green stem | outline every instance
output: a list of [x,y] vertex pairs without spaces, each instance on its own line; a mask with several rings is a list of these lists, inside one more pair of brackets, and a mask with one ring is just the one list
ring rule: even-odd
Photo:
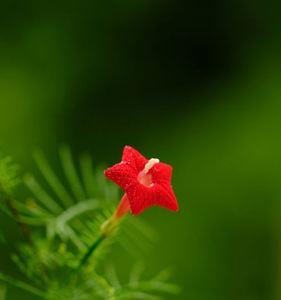
[[80,270],[82,266],[84,266],[90,257],[99,245],[109,236],[110,236],[117,226],[120,221],[120,218],[117,218],[115,213],[109,219],[102,224],[100,229],[100,233],[99,237],[95,240],[86,253],[81,260],[78,266],[77,271],[79,271]]
[[91,256],[94,252],[105,239],[112,234],[118,224],[120,220],[118,217],[117,219],[115,213],[113,216],[103,223],[100,229],[100,233],[98,237],[88,249],[87,251],[80,261],[78,267],[72,271],[67,281],[68,283],[75,278],[78,274],[80,270],[88,261]]
[[34,287],[28,284],[13,278],[1,273],[0,274],[0,281],[1,281],[28,292],[32,294],[40,297],[44,299],[47,299],[47,297],[45,293],[41,290]]
[[106,237],[106,235],[102,234],[94,241],[94,242],[90,247],[86,253],[82,258],[77,269],[78,272],[80,270],[82,266],[84,266],[90,257],[93,253]]
[[88,250],[85,254],[80,261],[78,266],[69,273],[69,277],[66,279],[65,284],[70,284],[71,281],[75,280],[81,269],[87,262],[90,257],[93,253],[106,237],[102,232],[97,239],[94,242],[88,249]]

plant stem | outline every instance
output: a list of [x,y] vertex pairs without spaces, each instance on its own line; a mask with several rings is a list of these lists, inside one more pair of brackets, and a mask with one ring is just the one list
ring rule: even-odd
[[78,266],[77,271],[79,271],[82,266],[85,265],[88,260],[93,253],[100,244],[109,236],[110,236],[117,226],[120,221],[120,217],[118,218],[114,213],[110,218],[101,225],[99,237],[95,240],[81,260]]
[[87,251],[80,261],[78,266],[70,272],[69,276],[65,282],[67,284],[68,284],[76,278],[79,273],[79,272],[81,269],[87,262],[90,257],[93,253],[106,237],[106,235],[101,232],[99,236],[94,242],[88,249]]
[[106,235],[102,234],[94,241],[94,242],[90,247],[86,253],[82,258],[77,269],[78,272],[80,270],[82,266],[84,266],[90,257],[93,253],[106,237]]
[[44,299],[47,299],[47,297],[45,293],[41,290],[34,287],[28,284],[13,278],[1,273],[0,274],[0,281],[11,285],[18,288],[26,291],[32,294],[40,297]]

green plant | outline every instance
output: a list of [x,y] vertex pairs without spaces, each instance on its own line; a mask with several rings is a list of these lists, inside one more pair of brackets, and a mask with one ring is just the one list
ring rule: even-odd
[[[118,198],[118,190],[115,185],[106,180],[100,170],[93,171],[91,157],[87,155],[81,155],[78,172],[72,157],[70,149],[65,146],[60,149],[60,159],[64,175],[61,180],[52,169],[42,151],[36,151],[34,157],[41,174],[41,179],[29,174],[23,176],[23,181],[18,174],[18,169],[10,158],[2,157],[0,161],[0,192],[2,212],[7,214],[16,221],[25,240],[19,244],[17,253],[12,254],[12,259],[25,277],[25,281],[19,280],[6,274],[0,273],[0,282],[9,286],[13,286],[31,293],[39,299],[57,300],[128,299],[160,299],[161,293],[178,293],[178,288],[173,284],[168,283],[169,272],[162,272],[150,279],[141,279],[143,269],[139,264],[133,269],[126,285],[120,282],[113,266],[107,266],[104,258],[113,243],[118,243],[127,251],[135,255],[137,248],[144,252],[154,238],[154,232],[138,219],[124,218],[118,227],[94,252],[89,250],[99,235],[101,226],[109,219],[112,214]],[[31,194],[23,200],[17,196],[17,188],[21,185],[27,187]],[[6,287],[0,285],[0,300],[5,299]],[[85,261],[87,253],[91,254]]]

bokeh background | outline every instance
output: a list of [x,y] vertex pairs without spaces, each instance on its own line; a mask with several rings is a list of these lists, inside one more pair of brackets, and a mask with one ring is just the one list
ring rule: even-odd
[[[0,17],[0,145],[3,152],[11,154],[27,171],[36,169],[31,157],[32,148],[39,146],[46,152],[50,161],[56,162],[58,146],[62,143],[68,143],[76,155],[85,151],[91,152],[96,164],[112,164],[120,159],[122,147],[126,144],[132,145],[149,157],[158,157],[174,166],[173,183],[181,208],[178,214],[154,208],[140,216],[159,233],[154,249],[144,260],[152,272],[172,265],[174,272],[172,281],[182,286],[182,294],[166,299],[219,300],[281,300],[281,143],[280,139],[281,117],[280,1],[161,1],[157,0],[115,1],[30,1],[11,0],[1,2]],[[0,263],[13,271],[13,266],[6,263],[8,253],[16,236],[16,229],[6,220],[1,220],[1,226],[9,226],[11,246],[1,246]],[[30,295],[14,291],[12,299],[32,299]],[[125,254],[118,252],[118,260],[129,266]]]

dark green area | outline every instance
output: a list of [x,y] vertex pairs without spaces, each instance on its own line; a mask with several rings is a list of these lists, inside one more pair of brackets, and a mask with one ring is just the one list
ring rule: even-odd
[[[281,207],[280,172],[281,168],[280,113],[281,107],[280,14],[281,4],[273,1],[161,1],[111,1],[107,2],[89,1],[12,1],[1,3],[0,18],[0,144],[3,151],[12,155],[24,170],[36,171],[31,154],[34,147],[42,148],[54,166],[57,162],[57,150],[61,143],[68,143],[76,155],[84,151],[90,152],[96,164],[112,164],[120,159],[122,148],[125,144],[132,145],[149,157],[158,157],[174,166],[173,184],[182,210],[177,214],[154,208],[140,216],[159,232],[159,238],[149,256],[143,258],[149,273],[168,267],[174,268],[174,282],[182,286],[183,291],[177,299],[203,300],[279,300],[281,296]],[[16,226],[7,219],[1,219],[0,224],[6,236],[6,244],[1,244],[0,267],[16,275],[16,267],[7,261],[11,251],[16,250],[14,242],[18,236]],[[118,260],[119,271],[125,275],[132,262],[117,248],[109,257]],[[9,299],[25,298],[17,290],[8,290]]]

